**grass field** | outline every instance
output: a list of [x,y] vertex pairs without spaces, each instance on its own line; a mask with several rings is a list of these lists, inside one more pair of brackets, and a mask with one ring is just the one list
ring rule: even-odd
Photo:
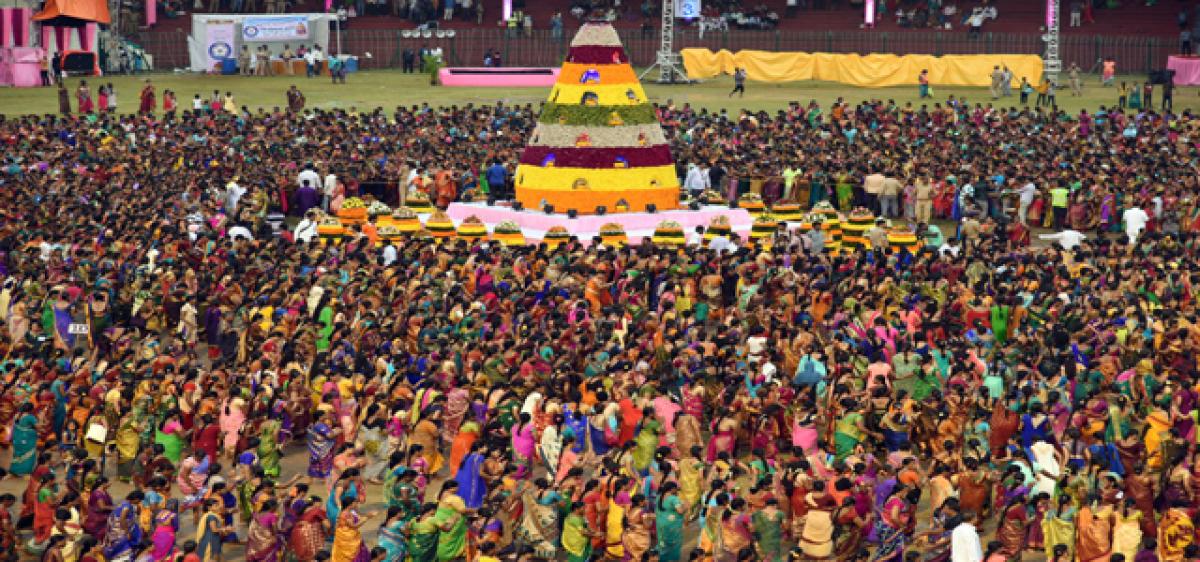
[[[190,108],[194,94],[209,95],[213,89],[233,92],[237,103],[253,110],[285,105],[285,90],[294,83],[304,92],[309,107],[368,110],[381,107],[389,110],[400,104],[409,105],[426,102],[432,105],[511,103],[535,103],[546,100],[547,88],[511,88],[503,89],[430,87],[426,75],[406,75],[396,71],[371,71],[351,74],[346,85],[332,85],[327,78],[284,77],[258,77],[156,74],[89,79],[94,95],[99,82],[112,83],[118,95],[120,112],[128,112],[136,108],[138,94],[145,79],[151,79],[159,93],[166,89],[174,90],[181,108]],[[918,102],[915,86],[873,89],[857,88],[830,82],[806,82],[783,84],[748,83],[746,97],[730,99],[727,95],[733,83],[728,76],[700,84],[686,85],[661,85],[646,83],[646,89],[652,101],[664,104],[669,98],[677,104],[687,103],[712,110],[726,109],[733,111],[741,109],[773,111],[785,107],[789,101],[807,102],[814,99],[826,107],[837,97],[853,102],[869,99],[892,99],[899,103]],[[53,88],[16,89],[0,89],[0,112],[9,115],[57,112],[57,96]],[[1082,97],[1073,97],[1065,90],[1058,94],[1059,107],[1074,113],[1085,107],[1091,110],[1116,103],[1116,88],[1101,88],[1097,77],[1089,76]],[[944,101],[949,94],[975,102],[992,102],[987,88],[936,87],[936,101]],[[1197,87],[1176,89],[1175,110],[1200,109],[1200,98]],[[1001,100],[1005,106],[1015,105],[1020,99],[1015,96]],[[80,79],[69,79],[67,88],[73,91]],[[1146,79],[1141,75],[1120,78],[1132,81]]]

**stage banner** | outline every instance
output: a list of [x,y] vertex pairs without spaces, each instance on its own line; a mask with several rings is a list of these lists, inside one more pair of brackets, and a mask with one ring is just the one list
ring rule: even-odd
[[205,25],[206,35],[205,51],[208,69],[213,69],[216,65],[220,65],[222,60],[234,57],[234,52],[235,33],[233,20],[221,20],[217,21],[210,21]]
[[308,16],[263,16],[261,17],[248,17],[243,20],[242,37],[244,41],[260,42],[304,41],[308,39],[310,35]]
[[701,4],[702,0],[673,0],[675,3],[675,12],[676,18],[689,19],[699,18],[701,15]]

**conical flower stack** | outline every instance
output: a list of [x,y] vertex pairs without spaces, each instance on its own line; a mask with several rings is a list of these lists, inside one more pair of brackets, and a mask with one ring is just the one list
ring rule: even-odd
[[[643,212],[648,204],[654,204],[659,211],[678,208],[679,184],[671,154],[656,113],[637,78],[615,30],[607,21],[589,21],[582,26],[572,42],[557,83],[552,90],[516,172],[516,197],[525,207],[532,210],[542,210],[548,203],[558,214],[573,209],[580,214],[593,214],[598,206],[605,206],[608,212]],[[625,209],[618,209],[618,200],[625,203]]]

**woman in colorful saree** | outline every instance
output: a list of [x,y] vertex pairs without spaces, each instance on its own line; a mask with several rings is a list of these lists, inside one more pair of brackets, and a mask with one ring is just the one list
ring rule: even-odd
[[800,547],[806,557],[811,559],[820,560],[829,558],[833,552],[833,533],[834,529],[832,515],[837,506],[836,500],[825,491],[826,485],[824,481],[817,480],[812,483],[812,490],[806,496],[804,500],[808,508],[804,521],[804,525],[800,540]]
[[437,523],[436,514],[439,505],[433,503],[427,503],[422,508],[420,516],[412,526],[408,538],[408,553],[412,562],[437,562],[439,536],[441,529]]
[[224,505],[220,499],[209,499],[204,501],[203,507],[205,511],[197,524],[195,539],[197,546],[196,554],[204,562],[220,559],[222,550],[223,538],[230,531],[224,527],[223,515]]
[[393,506],[388,508],[385,521],[378,530],[379,546],[385,550],[384,562],[401,562],[407,558],[405,536],[409,522],[405,520],[405,510],[399,506]]
[[1118,512],[1114,515],[1113,542],[1113,552],[1123,554],[1126,560],[1135,560],[1138,551],[1141,547],[1143,534],[1140,521],[1144,514],[1138,510],[1132,498],[1126,498]]
[[[558,506],[562,499],[558,492],[550,489],[549,483],[544,477],[533,481],[533,486],[519,492],[523,507],[522,523],[515,529],[518,536],[527,544],[531,546],[539,557],[551,559],[555,558],[556,548],[559,537]],[[610,535],[612,529],[610,520]]]
[[114,508],[113,501],[109,491],[111,484],[106,477],[100,476],[92,484],[92,488],[87,500],[87,514],[83,522],[83,528],[85,532],[94,537],[102,537],[109,517]]
[[1112,510],[1110,506],[1099,506],[1095,504],[1081,508],[1077,517],[1076,552],[1078,562],[1106,562],[1111,555],[1112,548]]
[[278,536],[280,519],[276,513],[278,505],[275,499],[269,499],[263,502],[261,509],[251,519],[247,535],[246,552],[246,561],[251,562],[278,562],[280,558],[280,542]]
[[657,535],[658,539],[657,549],[661,562],[679,562],[682,556],[683,536],[683,525],[686,512],[686,508],[678,493],[678,485],[674,482],[665,482],[660,488],[655,510]]
[[319,420],[309,428],[308,435],[309,466],[307,473],[311,480],[321,479],[327,481],[332,471],[337,437],[341,430],[333,425],[331,412],[326,410],[321,413]]
[[1183,502],[1178,502],[1173,506],[1167,509],[1158,525],[1158,561],[1163,562],[1182,562],[1185,558],[1185,552],[1189,546],[1195,542],[1195,528],[1187,509]]
[[163,420],[155,432],[155,444],[161,444],[164,448],[164,456],[171,461],[173,465],[178,466],[181,459],[182,449],[185,442],[183,437],[184,429],[178,418],[177,412],[170,412]]
[[450,475],[452,478],[457,476],[458,471],[480,436],[482,431],[478,423],[474,421],[468,421],[462,424],[457,434],[453,439],[451,447],[451,454],[449,460]]
[[115,435],[117,458],[117,477],[125,482],[129,481],[133,474],[134,466],[141,444],[141,432],[144,415],[140,406],[134,406],[133,410],[121,418]]
[[127,495],[125,500],[112,513],[109,518],[103,544],[103,551],[106,559],[110,562],[126,562],[133,559],[134,549],[143,542],[143,531],[138,522],[138,511],[144,498],[143,492],[136,490]]
[[152,561],[157,562],[173,561],[177,554],[175,545],[178,528],[178,500],[172,499],[167,502],[166,507],[158,512],[154,517],[155,530],[151,537],[152,549]]
[[358,496],[344,496],[341,511],[338,518],[333,544],[331,562],[369,562],[371,558],[370,553],[362,537],[361,527],[371,518],[375,516],[378,512],[369,512],[364,515],[359,513],[357,507],[361,502]]
[[534,426],[531,415],[523,411],[519,416],[519,422],[513,426],[511,433],[513,463],[518,467],[518,476],[524,478],[531,470],[536,444],[536,440],[534,436]]
[[874,562],[896,562],[904,559],[904,549],[912,513],[920,497],[920,489],[907,489],[902,486],[898,486],[891,496],[884,504],[878,521],[875,528],[876,534],[879,541],[879,546],[871,559]]
[[868,433],[862,414],[858,411],[859,407],[857,402],[850,398],[842,399],[842,408],[844,412],[835,425],[834,438],[837,461],[841,461],[850,455]]
[[1048,511],[1042,521],[1043,541],[1045,554],[1048,560],[1053,559],[1054,548],[1058,545],[1065,545],[1070,553],[1068,559],[1073,559],[1075,544],[1075,517],[1076,509],[1072,504],[1070,495],[1062,494],[1057,498],[1056,507]]
[[288,541],[289,550],[299,561],[306,561],[313,560],[317,554],[325,545],[325,539],[329,530],[325,511],[320,498],[314,496],[309,498],[300,516],[293,526]]
[[626,554],[631,560],[641,560],[644,554],[653,547],[651,537],[654,527],[654,516],[652,511],[648,509],[646,497],[641,494],[635,494],[631,499],[626,518],[626,525],[622,540]]
[[463,500],[467,508],[477,509],[482,506],[484,498],[487,494],[487,486],[481,472],[482,466],[486,459],[480,443],[472,443],[470,452],[465,458],[455,477],[457,488],[456,492]]
[[15,476],[24,476],[32,473],[36,464],[37,452],[37,417],[33,415],[33,404],[28,402],[21,406],[12,433],[13,458],[8,472]]
[[1005,555],[1015,558],[1025,549],[1027,536],[1026,529],[1028,522],[1028,508],[1025,502],[1025,496],[1021,494],[1013,498],[1008,507],[1004,509],[996,537],[1003,545],[1002,551]]
[[279,419],[269,418],[261,423],[259,434],[259,444],[257,451],[259,463],[267,477],[274,479],[278,478],[280,474],[280,460],[282,455],[279,437],[282,423]]
[[571,505],[571,511],[564,523],[562,538],[563,547],[567,555],[567,562],[587,562],[591,559],[593,550],[592,537],[600,533],[589,528],[588,523],[584,516],[585,502],[576,502]]
[[410,445],[420,445],[428,465],[423,472],[430,475],[438,474],[444,463],[444,459],[440,452],[442,448],[440,444],[440,438],[441,434],[438,425],[441,421],[441,409],[435,406],[423,414],[420,421],[415,426],[409,438]]
[[458,494],[458,484],[454,481],[446,481],[439,496],[435,520],[441,530],[437,547],[437,561],[445,562],[463,557],[466,551],[467,539],[467,516],[472,510],[467,508],[463,500]]

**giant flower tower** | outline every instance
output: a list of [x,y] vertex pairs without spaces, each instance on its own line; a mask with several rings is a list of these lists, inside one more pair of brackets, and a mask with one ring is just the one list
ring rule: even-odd
[[516,172],[516,198],[526,209],[543,210],[549,204],[557,215],[573,210],[580,214],[594,214],[603,206],[607,212],[644,212],[651,203],[659,210],[677,209],[680,188],[670,150],[655,112],[630,64],[617,33],[607,21],[591,21],[583,25],[572,42],[557,83],[552,90]]

